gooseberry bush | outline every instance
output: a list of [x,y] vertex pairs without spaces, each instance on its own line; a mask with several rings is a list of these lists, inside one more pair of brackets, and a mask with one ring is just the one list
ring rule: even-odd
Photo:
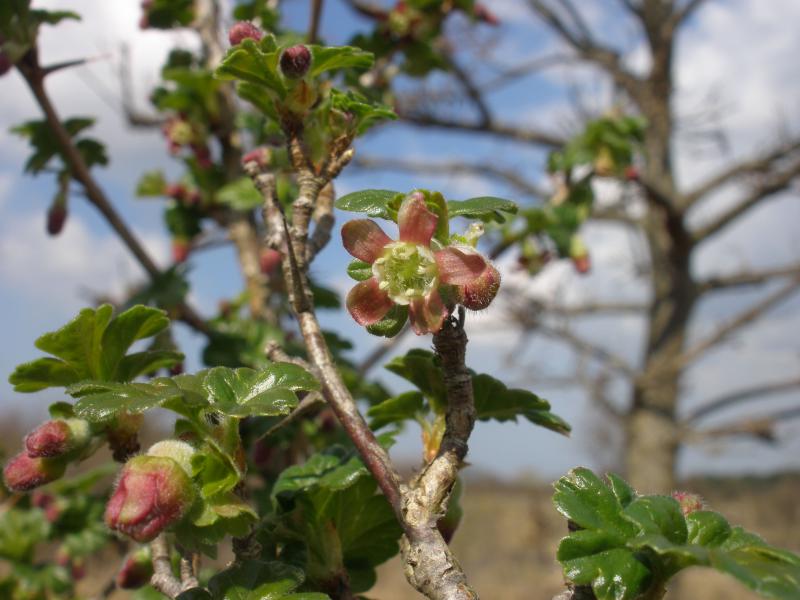
[[[589,270],[588,252],[577,233],[594,200],[591,183],[595,177],[636,179],[635,156],[645,122],[622,115],[604,116],[550,158],[548,168],[558,191],[545,205],[520,211],[513,201],[496,197],[446,198],[438,191],[366,189],[337,198],[332,183],[354,156],[353,142],[372,127],[394,118],[392,83],[398,71],[416,78],[449,66],[437,43],[445,20],[459,12],[477,27],[497,24],[496,16],[473,0],[400,2],[348,47],[323,46],[282,28],[277,3],[255,0],[237,3],[228,35],[221,35],[220,6],[213,0],[147,0],[142,3],[142,28],[189,28],[201,38],[201,52],[172,51],[151,97],[169,152],[184,170],[177,182],[156,171],[143,174],[136,194],[164,200],[164,222],[172,238],[174,265],[160,271],[116,212],[93,172],[109,162],[102,142],[88,136],[91,117],[60,118],[44,85],[47,76],[75,64],[43,66],[36,46],[39,29],[79,15],[34,9],[27,0],[9,0],[0,6],[0,73],[17,68],[43,112],[43,119],[14,127],[33,148],[25,170],[35,175],[55,174],[56,193],[46,214],[47,232],[56,236],[67,224],[76,185],[114,228],[151,280],[119,303],[86,308],[60,329],[40,336],[34,346],[46,355],[18,366],[8,379],[19,394],[62,388],[65,399],[50,406],[50,418],[28,434],[4,468],[5,493],[0,518],[0,556],[12,566],[0,582],[3,597],[18,599],[73,598],[89,557],[116,551],[121,567],[104,591],[137,589],[136,598],[311,600],[365,598],[376,581],[375,567],[400,553],[409,584],[429,599],[477,599],[449,545],[461,516],[459,476],[475,422],[523,420],[561,435],[571,429],[541,397],[466,366],[468,315],[490,307],[501,286],[501,273],[478,246],[488,234],[533,274],[549,259],[570,258],[580,273]],[[671,576],[691,565],[726,572],[766,598],[798,598],[800,558],[732,525],[692,495],[642,496],[616,475],[601,478],[579,467],[555,483],[555,506],[569,522],[558,551],[567,586],[562,598],[661,599]],[[317,310],[340,308],[337,295],[313,282],[309,267],[333,237],[334,209],[360,214],[341,227],[341,243],[354,260],[343,269],[355,282],[344,303],[353,319],[375,337],[396,338],[409,329],[434,350],[414,349],[389,361],[385,368],[409,382],[410,390],[395,396],[346,359],[350,343],[319,325]],[[210,319],[200,317],[187,300],[186,260],[197,255],[212,230],[222,230],[235,246],[246,289]],[[422,463],[409,479],[402,478],[388,453],[398,430],[412,420],[422,427]],[[204,370],[188,374],[171,332],[178,321],[205,335]],[[172,434],[144,449],[138,441],[145,414],[159,408],[175,416]],[[73,474],[73,468],[106,446],[116,462]],[[231,555],[226,565],[202,569],[201,560]],[[398,225],[396,240],[375,219]],[[45,547],[56,547],[56,561],[42,560]]]

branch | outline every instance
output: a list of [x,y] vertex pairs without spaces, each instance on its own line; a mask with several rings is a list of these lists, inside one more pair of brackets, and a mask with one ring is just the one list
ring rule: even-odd
[[699,294],[722,290],[728,290],[732,288],[751,286],[762,284],[777,278],[788,277],[800,275],[800,264],[783,267],[750,272],[746,271],[730,275],[711,277],[696,283],[697,289]]
[[[69,168],[73,178],[83,186],[86,198],[95,206],[152,280],[157,281],[161,275],[160,270],[135,235],[128,227],[91,174],[82,156],[74,144],[70,135],[64,127],[44,87],[44,79],[34,50],[17,66],[45,115],[46,121],[60,148],[63,159]],[[208,335],[210,330],[204,320],[185,301],[178,304],[179,318],[195,330]]]
[[312,7],[311,16],[307,38],[309,44],[313,44],[317,41],[321,16],[323,3],[323,0],[312,0]]
[[520,128],[516,125],[493,122],[489,124],[441,118],[432,114],[424,113],[404,112],[401,107],[397,111],[400,118],[408,124],[424,127],[432,127],[481,134],[498,137],[512,141],[529,144],[545,146],[549,148],[558,148],[566,144],[566,139],[558,135],[538,130]]
[[680,201],[682,210],[689,209],[702,198],[724,185],[746,176],[764,174],[770,171],[775,163],[785,158],[800,149],[800,139],[776,149],[760,157],[752,158],[734,165],[718,173],[699,185],[693,190],[683,195]]
[[504,181],[508,184],[524,194],[538,198],[544,198],[548,196],[547,192],[526,179],[514,170],[488,164],[472,164],[456,161],[428,161],[409,159],[360,156],[353,161],[354,166],[360,168],[374,170],[407,171],[419,173],[426,173],[440,176],[445,175],[476,174]]
[[459,65],[453,56],[448,56],[447,61],[451,71],[455,77],[459,82],[477,110],[480,116],[480,124],[484,126],[490,126],[493,120],[490,110],[483,97],[481,92],[471,78],[468,72]]
[[595,345],[581,338],[568,329],[564,328],[553,328],[540,324],[536,327],[536,331],[550,337],[558,339],[571,346],[577,351],[592,357],[604,363],[609,368],[622,374],[631,379],[637,378],[638,372],[625,360],[604,348]]
[[786,190],[800,174],[800,159],[796,163],[782,172],[765,174],[759,184],[735,205],[704,226],[693,232],[692,236],[695,243],[703,242],[719,232],[748,211],[778,193]]
[[691,348],[685,351],[679,360],[682,365],[691,363],[708,350],[724,341],[729,335],[758,318],[771,309],[794,294],[800,287],[800,275],[793,278],[788,284],[770,294],[718,328],[716,332],[704,340],[697,343]]
[[455,600],[477,600],[477,594],[468,587],[465,576],[437,528],[437,522],[446,512],[450,495],[467,452],[467,443],[476,419],[471,376],[465,364],[467,337],[464,331],[464,309],[460,308],[458,318],[450,317],[439,332],[433,335],[433,343],[442,368],[447,399],[446,428],[437,455],[411,483],[411,489],[404,499],[403,509],[409,531],[401,546],[408,580],[418,591],[430,598],[443,598]]
[[693,15],[701,6],[707,2],[707,0],[688,0],[682,9],[677,10],[674,14],[673,20],[676,26],[681,24]]
[[792,380],[756,386],[731,393],[723,395],[703,405],[686,415],[683,420],[685,422],[693,422],[701,419],[713,413],[751,400],[800,388],[800,378]]
[[768,444],[777,442],[775,427],[779,424],[795,418],[800,418],[800,408],[794,407],[771,414],[763,418],[749,419],[740,422],[711,429],[688,432],[685,436],[687,442],[702,442],[709,438],[714,438],[734,436],[742,436],[753,437]]
[[354,10],[363,16],[380,21],[386,20],[388,17],[388,11],[382,8],[379,4],[358,0],[347,0],[347,4]]
[[150,582],[154,588],[173,600],[183,592],[181,583],[173,573],[171,564],[169,547],[164,534],[160,534],[151,544],[152,561],[154,572]]

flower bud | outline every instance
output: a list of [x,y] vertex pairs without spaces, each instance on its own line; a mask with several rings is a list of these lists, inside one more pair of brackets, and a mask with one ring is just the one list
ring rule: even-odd
[[82,419],[64,419],[46,421],[25,437],[25,445],[28,455],[33,458],[41,457],[48,458],[75,454],[86,448],[91,440],[91,433],[88,422]]
[[268,275],[272,273],[280,266],[282,258],[281,253],[271,248],[266,248],[261,251],[260,256],[260,269],[263,274]]
[[699,495],[687,492],[679,491],[674,491],[671,495],[680,505],[682,511],[685,516],[693,512],[704,509],[704,503],[702,499]]
[[127,556],[121,569],[116,576],[116,584],[119,589],[136,589],[148,584],[153,574],[151,555],[148,547],[144,546]]
[[141,543],[149,542],[165,529],[181,520],[195,501],[196,493],[193,482],[185,470],[176,460],[163,456],[142,455],[132,458],[124,466],[114,492],[107,505],[104,518],[108,527],[126,535]]
[[264,32],[251,22],[245,21],[239,21],[230,28],[228,36],[230,44],[233,46],[238,45],[246,39],[252,39],[257,42],[261,40],[264,34]]
[[143,414],[119,413],[116,418],[114,423],[110,425],[106,431],[107,440],[112,453],[113,459],[118,462],[124,462],[135,453],[139,451],[140,447],[138,440],[138,432],[144,418]]
[[571,238],[569,253],[574,267],[578,273],[583,274],[588,273],[591,267],[591,262],[589,253],[581,237],[576,235]]
[[191,458],[196,453],[196,449],[190,444],[184,441],[176,440],[163,440],[151,446],[147,451],[147,456],[170,458],[179,464],[189,477],[192,473]]
[[20,492],[27,491],[60,478],[66,470],[66,461],[60,458],[32,458],[25,451],[10,459],[4,468],[5,484],[10,490]]
[[268,166],[271,158],[271,154],[269,149],[263,146],[254,149],[246,153],[242,158],[242,165],[246,164],[249,162],[254,162],[262,169]]
[[310,67],[312,58],[310,51],[304,44],[299,44],[285,49],[280,58],[280,68],[284,76],[290,79],[299,79],[305,76]]
[[191,249],[191,245],[190,241],[183,238],[174,238],[172,241],[172,251],[173,261],[176,263],[182,263],[187,260]]
[[47,215],[46,227],[47,233],[51,236],[56,236],[61,233],[62,230],[68,215],[67,208],[64,202],[55,202],[49,207]]
[[180,202],[184,201],[187,197],[188,192],[186,186],[180,183],[171,183],[166,186],[164,190],[164,194],[168,197]]
[[492,265],[487,263],[486,269],[476,279],[460,288],[460,303],[466,308],[474,311],[478,311],[487,308],[496,296],[500,286],[500,274],[496,268]]

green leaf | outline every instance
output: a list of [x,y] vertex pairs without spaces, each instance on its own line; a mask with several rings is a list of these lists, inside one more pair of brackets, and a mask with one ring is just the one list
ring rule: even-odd
[[309,77],[316,77],[326,71],[346,68],[367,69],[372,66],[374,59],[373,54],[352,46],[332,47],[313,45],[309,46],[312,57],[312,63],[309,72]]
[[476,197],[462,201],[449,201],[447,204],[450,218],[461,216],[472,219],[478,219],[488,222],[492,221],[500,223],[505,222],[507,214],[515,214],[518,209],[517,204],[509,200],[493,197]]
[[318,487],[334,491],[346,488],[353,484],[359,478],[367,475],[368,471],[356,454],[339,446],[333,446],[325,451],[313,455],[302,465],[294,465],[284,470],[279,476],[272,489],[271,495],[274,501],[284,505],[290,505],[296,495],[307,490]]
[[248,211],[258,207],[263,203],[263,199],[260,193],[255,187],[250,178],[243,177],[225,185],[216,192],[216,201],[239,211]]
[[413,349],[405,355],[394,358],[384,366],[389,371],[404,378],[415,385],[425,396],[431,405],[432,410],[438,414],[442,414],[447,404],[443,375],[441,369],[435,362],[435,355],[430,351],[419,349]]
[[387,219],[391,219],[391,214],[388,207],[390,201],[399,195],[402,197],[403,193],[387,190],[383,190],[367,189],[347,194],[337,199],[335,203],[335,207],[345,211],[365,213],[369,216]]
[[591,585],[598,600],[633,600],[647,590],[651,576],[649,570],[636,558],[632,552],[622,549],[614,549],[563,562],[565,576],[571,581],[580,585]]
[[[263,52],[264,39],[260,45],[251,39],[246,39],[240,44],[230,49],[216,70],[215,75],[218,79],[227,80],[237,80],[260,86],[266,94],[272,93],[283,99],[286,93],[286,89],[278,72],[277,66],[280,54],[275,50]],[[270,40],[269,36],[265,36],[264,40]]]
[[636,534],[636,527],[621,515],[622,507],[611,491],[596,474],[585,468],[575,468],[556,482],[553,500],[557,510],[568,519],[584,529],[604,531],[623,541]]
[[661,535],[674,544],[684,544],[687,539],[687,526],[679,504],[675,499],[665,496],[644,496],[636,499],[625,508],[622,513],[628,520],[638,526],[640,535],[645,534],[652,534]]
[[351,90],[344,93],[333,88],[330,93],[331,108],[352,118],[352,126],[360,136],[369,128],[383,120],[394,120],[398,118],[395,112],[388,106],[374,102],[366,97]]
[[520,389],[509,389],[500,381],[487,374],[480,374],[473,377],[473,389],[476,411],[476,415],[479,420],[516,421],[518,416],[523,416],[531,422],[556,432],[564,434],[569,434],[570,426],[558,416],[550,412],[550,404],[529,391]]
[[162,405],[171,400],[177,400],[182,398],[182,392],[170,379],[160,378],[147,383],[88,382],[75,384],[67,388],[67,392],[74,397],[80,398],[75,404],[75,412],[77,416],[92,422],[104,422],[110,420],[120,411],[125,411],[136,414]]
[[162,171],[158,170],[146,172],[141,176],[137,184],[136,195],[140,197],[159,197],[165,194],[167,183]]
[[328,600],[328,595],[317,593],[293,593],[303,582],[305,577],[301,569],[284,563],[273,561],[249,560],[236,564],[212,577],[208,585],[212,600]]
[[71,385],[87,379],[103,381],[127,381],[161,366],[170,366],[183,358],[179,353],[152,352],[148,351],[138,353],[126,359],[125,352],[138,340],[154,336],[168,326],[169,321],[162,310],[141,306],[135,306],[112,319],[112,306],[103,305],[96,309],[85,309],[74,319],[59,330],[41,336],[35,343],[37,348],[57,358],[43,358],[18,366],[9,379],[17,392],[31,392],[50,387]]
[[347,274],[353,279],[357,281],[365,281],[373,276],[372,265],[366,262],[356,259],[351,261],[347,268]]
[[427,410],[423,394],[417,391],[410,391],[386,400],[369,408],[367,413],[370,418],[370,427],[375,430],[389,424],[402,422],[426,416]]
[[393,337],[400,333],[407,321],[408,317],[408,307],[401,305],[393,305],[387,314],[378,322],[368,326],[366,328],[369,333],[373,335],[389,338]]
[[287,414],[297,403],[296,391],[307,391],[320,389],[318,381],[303,368],[291,363],[274,363],[259,371],[247,368],[232,369],[225,367],[217,367],[208,372],[203,385],[214,407],[224,413],[236,417],[259,416],[273,416]]

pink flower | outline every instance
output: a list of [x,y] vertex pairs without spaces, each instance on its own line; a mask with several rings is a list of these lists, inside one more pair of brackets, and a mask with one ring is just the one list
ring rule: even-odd
[[59,458],[42,458],[30,457],[26,452],[22,452],[8,461],[4,468],[4,477],[6,485],[10,490],[19,492],[27,491],[58,479],[64,474],[66,467],[66,462]]
[[85,449],[91,441],[91,434],[88,422],[81,419],[72,419],[62,420],[58,419],[47,421],[41,424],[25,438],[26,453],[33,458],[49,458],[74,454]]
[[410,321],[415,332],[419,335],[440,330],[448,312],[440,292],[440,286],[453,286],[457,297],[463,297],[464,286],[480,285],[482,279],[494,283],[494,275],[486,276],[487,268],[497,273],[487,260],[470,246],[449,246],[438,249],[431,246],[438,219],[437,215],[428,210],[422,192],[413,192],[402,201],[398,212],[399,241],[392,241],[373,220],[364,219],[351,221],[342,226],[343,245],[351,255],[372,265],[372,277],[357,284],[348,294],[346,302],[349,311],[359,325],[371,325],[381,320],[394,305],[408,306]]

